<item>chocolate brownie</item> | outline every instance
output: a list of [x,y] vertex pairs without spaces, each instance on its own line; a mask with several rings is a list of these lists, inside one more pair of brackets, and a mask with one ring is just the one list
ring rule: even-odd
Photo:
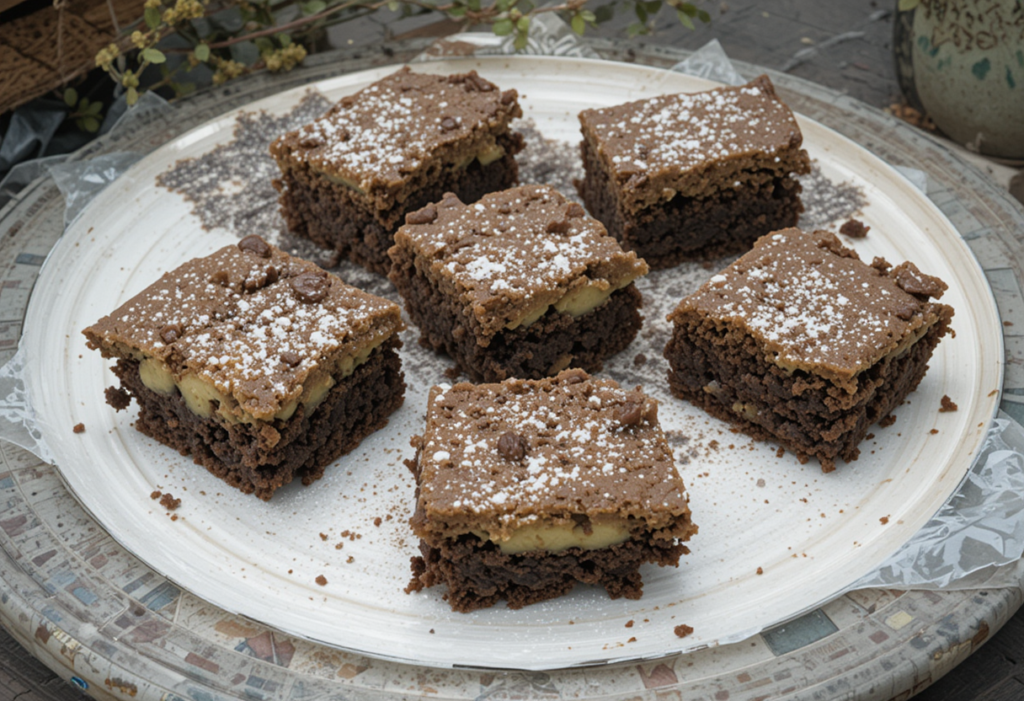
[[671,366],[669,381],[673,393],[734,424],[756,438],[770,439],[795,452],[801,460],[816,456],[825,472],[833,470],[837,459],[854,460],[860,455],[858,445],[871,424],[890,414],[923,379],[934,348],[949,329],[953,308],[929,300],[940,297],[947,286],[940,279],[923,274],[910,262],[892,268],[880,258],[868,266],[829,232],[806,233],[790,228],[758,239],[754,248],[685,299],[669,316],[675,331],[664,352]]
[[708,258],[748,249],[756,238],[777,229],[794,226],[803,207],[799,195],[801,188],[794,175],[809,172],[809,158],[801,148],[802,136],[793,114],[777,96],[768,77],[762,76],[743,86],[720,88],[701,93],[666,95],[601,109],[584,110],[579,116],[584,140],[581,146],[586,176],[578,187],[587,207],[627,249],[636,251],[654,269],[668,268],[688,259]]
[[389,277],[403,297],[409,315],[421,330],[421,345],[448,353],[462,370],[476,381],[498,381],[511,377],[540,379],[570,366],[597,372],[605,359],[628,346],[641,326],[640,295],[632,281],[647,273],[647,265],[632,252],[624,252],[599,223],[551,187],[532,184],[488,195],[469,206],[450,193],[440,202],[409,214],[389,252],[394,264]]
[[424,435],[413,440],[418,451],[410,466],[417,481],[416,510],[411,520],[423,557],[414,558],[411,591],[443,583],[451,609],[466,612],[506,600],[512,609],[566,594],[578,582],[601,585],[614,597],[639,598],[642,593],[641,564],[678,565],[679,556],[689,551],[683,543],[696,533],[682,482],[657,419],[658,403],[638,390],[622,390],[614,381],[594,379],[576,368],[539,381],[513,379],[494,384],[442,386],[431,389]]
[[113,369],[122,387],[108,391],[108,403],[121,410],[132,397],[140,405],[135,428],[186,455],[231,485],[266,500],[295,477],[307,485],[322,476],[325,467],[337,457],[354,449],[364,437],[387,423],[387,417],[402,404],[405,386],[397,352],[402,324],[398,305],[350,286],[311,263],[290,256],[253,235],[204,258],[193,259],[169,273],[83,332],[92,348],[117,361]]
[[502,91],[474,72],[448,76],[417,74],[406,67],[338,103],[321,118],[276,140],[269,149],[281,169],[281,178],[274,182],[289,230],[324,247],[331,248],[373,272],[388,274],[387,250],[405,214],[440,199],[445,192],[454,192],[470,203],[486,193],[514,185],[519,175],[514,155],[522,149],[522,136],[510,130],[510,121],[522,115],[515,90]]

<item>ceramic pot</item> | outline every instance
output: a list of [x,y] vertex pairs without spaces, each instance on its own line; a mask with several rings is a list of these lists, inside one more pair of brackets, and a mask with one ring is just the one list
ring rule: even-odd
[[974,151],[1003,158],[1024,159],[1024,3],[1017,0],[901,0],[900,7],[914,9],[897,13],[894,25],[894,55],[900,84],[911,105],[926,112],[946,135]]

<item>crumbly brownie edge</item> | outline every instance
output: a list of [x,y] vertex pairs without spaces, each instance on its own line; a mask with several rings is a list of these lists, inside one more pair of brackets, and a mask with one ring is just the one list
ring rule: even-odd
[[714,191],[704,198],[689,198],[678,195],[661,206],[654,206],[631,213],[624,210],[617,188],[585,143],[582,149],[586,175],[579,185],[580,194],[590,214],[600,220],[625,249],[634,251],[647,262],[651,269],[666,269],[687,260],[709,259],[748,250],[759,237],[776,230],[795,226],[804,207],[800,199],[801,184],[791,176],[779,177],[764,173],[753,173],[738,187]]
[[482,344],[472,315],[465,315],[459,301],[441,291],[438,285],[417,266],[409,250],[395,246],[391,251],[393,265],[390,277],[403,299],[410,318],[420,328],[420,345],[447,353],[464,373],[477,382],[497,382],[511,377],[538,379],[554,374],[550,369],[567,354],[573,354],[569,366],[595,373],[602,368],[604,360],[625,349],[634,339],[642,324],[641,307],[642,297],[633,283],[615,292],[599,308],[579,317],[551,310],[531,325],[501,332],[489,338]]
[[492,606],[504,598],[511,610],[558,597],[569,592],[577,582],[603,586],[612,598],[640,599],[642,592],[642,578],[639,568],[643,563],[655,563],[661,566],[677,566],[680,556],[689,552],[685,545],[674,540],[661,540],[645,534],[623,543],[605,548],[589,550],[571,548],[558,553],[540,552],[511,555],[503,553],[497,546],[469,535],[444,542],[437,548],[420,541],[421,556],[412,559],[413,579],[407,590],[416,591],[438,584],[446,585],[445,599],[454,611],[463,613]]
[[325,248],[336,250],[353,262],[375,273],[387,275],[390,265],[387,252],[393,241],[393,233],[404,221],[405,214],[440,200],[446,192],[455,192],[464,202],[473,202],[488,193],[512,187],[518,180],[518,166],[514,156],[522,147],[522,135],[514,133],[502,136],[498,141],[507,151],[503,157],[485,167],[475,161],[463,169],[438,169],[435,175],[399,207],[387,212],[376,211],[367,197],[347,186],[335,183],[309,169],[305,164],[288,165],[281,163],[282,176],[273,183],[278,191],[282,214],[290,231]]
[[320,478],[328,464],[338,457],[354,450],[366,436],[386,425],[389,416],[403,404],[405,384],[397,350],[401,344],[396,336],[375,349],[367,361],[356,368],[351,375],[337,383],[308,417],[301,405],[290,419],[254,424],[225,424],[215,419],[198,416],[188,409],[180,394],[163,395],[150,390],[140,380],[137,360],[120,359],[113,369],[123,388],[135,398],[140,408],[135,427],[141,432],[193,459],[216,476],[245,493],[255,493],[260,499],[269,500],[276,490],[298,477],[305,486]]
[[[836,457],[853,462],[859,455],[858,445],[871,425],[886,416],[903,402],[924,377],[934,348],[949,329],[951,308],[936,304],[941,318],[901,357],[884,359],[862,373],[859,378],[860,390],[853,396],[825,380],[800,372],[790,375],[769,364],[751,339],[738,332],[709,337],[706,325],[679,322],[663,354],[670,363],[669,382],[673,394],[692,403],[718,418],[733,424],[755,439],[774,441],[796,453],[798,458],[817,457],[824,473],[834,470]],[[757,421],[737,414],[731,407],[737,402],[753,406],[756,411]],[[719,384],[715,393],[703,389],[713,381]]]

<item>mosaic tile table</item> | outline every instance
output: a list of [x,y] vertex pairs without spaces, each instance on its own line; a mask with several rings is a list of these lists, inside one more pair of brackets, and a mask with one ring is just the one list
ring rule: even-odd
[[[690,700],[827,699],[907,699],[957,664],[1004,624],[1024,602],[1024,586],[988,591],[945,592],[866,590],[850,593],[797,620],[737,644],[647,662],[543,673],[429,669],[370,659],[284,636],[255,622],[224,612],[181,590],[117,545],[66,491],[55,469],[5,443],[0,455],[0,623],[59,675],[98,699],[221,701],[229,699],[468,698],[677,698]],[[1024,334],[1024,303],[1019,282],[1024,265],[1024,212],[1009,196],[935,142],[868,106],[799,79],[776,73],[771,76],[791,107],[836,130],[888,161],[927,172],[930,196],[968,241],[992,284],[1006,328],[1007,369],[1002,409],[1021,422],[1024,418]],[[100,139],[75,157],[83,159],[113,151],[145,153],[223,111],[300,84],[413,57],[424,47],[413,43],[404,52],[368,56],[341,52],[313,56],[302,69],[281,77],[257,76],[182,103],[172,114],[143,117],[113,138]],[[0,361],[6,361],[15,351],[29,294],[43,260],[63,228],[63,201],[53,182],[45,178],[30,185],[0,213]],[[612,42],[589,43],[602,57],[669,67],[685,57],[685,52],[653,48],[627,52]],[[760,72],[740,64],[746,76]]]

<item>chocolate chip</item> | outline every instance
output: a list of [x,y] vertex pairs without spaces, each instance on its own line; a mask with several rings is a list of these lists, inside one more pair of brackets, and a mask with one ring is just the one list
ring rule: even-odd
[[482,92],[489,92],[495,90],[495,86],[488,81],[482,78],[473,71],[466,76],[465,85],[465,89],[469,92],[477,91]]
[[441,127],[443,131],[448,131],[458,128],[458,122],[454,119],[450,117],[445,117],[441,122]]
[[512,461],[520,461],[525,457],[528,447],[526,440],[522,436],[510,431],[502,434],[499,438],[497,448],[500,454],[506,459]]
[[517,92],[514,90],[506,90],[501,95],[500,101],[502,105],[509,105],[516,101],[517,96]]
[[306,272],[290,279],[289,283],[299,300],[306,303],[318,303],[326,297],[331,286],[326,272],[319,272]]
[[628,401],[616,408],[614,416],[616,421],[622,426],[633,426],[639,424],[643,418],[642,406],[636,402]]
[[570,218],[577,218],[585,216],[586,212],[584,208],[579,204],[575,202],[568,203],[566,210],[566,216]]
[[182,329],[180,325],[175,323],[164,326],[159,333],[160,337],[165,344],[171,344],[182,336]]
[[289,367],[295,367],[301,362],[302,358],[299,354],[293,351],[283,351],[280,356],[280,360]]
[[570,223],[567,218],[559,221],[552,221],[547,224],[546,229],[547,233],[554,233],[563,234],[569,231],[570,227]]
[[895,315],[902,320],[909,320],[914,316],[920,305],[909,301],[898,304],[895,311]]
[[265,285],[269,285],[274,283],[278,281],[279,277],[279,272],[276,267],[271,265],[267,267],[265,272],[266,276]]
[[239,241],[238,246],[240,250],[254,253],[262,258],[269,258],[271,254],[271,250],[268,244],[260,237],[256,235],[249,235]]
[[230,276],[226,271],[220,270],[211,275],[209,282],[215,284],[225,287],[229,286]]
[[405,220],[407,224],[416,225],[422,225],[429,224],[436,220],[437,216],[437,210],[433,205],[429,205],[421,209],[407,214]]

